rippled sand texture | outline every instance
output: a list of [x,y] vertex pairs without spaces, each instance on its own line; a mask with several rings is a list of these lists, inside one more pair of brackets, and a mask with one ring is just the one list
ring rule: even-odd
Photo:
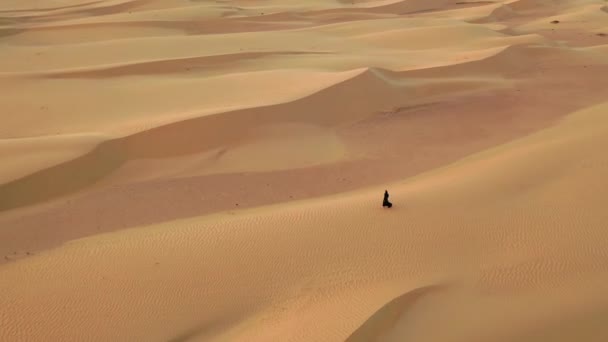
[[[183,0],[49,1],[7,0],[0,2],[0,339],[4,341],[540,341],[608,341],[608,179],[608,3],[600,0],[527,0],[467,2],[444,0],[368,1],[293,0],[205,1]],[[393,209],[380,208],[382,192],[390,190]]]

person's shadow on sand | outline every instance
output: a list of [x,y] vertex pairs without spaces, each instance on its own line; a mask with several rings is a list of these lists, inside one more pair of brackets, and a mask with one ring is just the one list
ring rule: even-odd
[[389,200],[389,194],[387,190],[385,190],[383,201],[383,202],[382,206],[385,207],[390,208],[392,207],[392,203]]

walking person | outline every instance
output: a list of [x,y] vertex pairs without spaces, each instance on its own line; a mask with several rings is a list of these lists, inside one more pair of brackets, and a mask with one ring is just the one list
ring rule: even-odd
[[383,201],[383,202],[382,206],[385,207],[390,208],[392,207],[392,203],[389,200],[389,194],[387,190],[385,190]]

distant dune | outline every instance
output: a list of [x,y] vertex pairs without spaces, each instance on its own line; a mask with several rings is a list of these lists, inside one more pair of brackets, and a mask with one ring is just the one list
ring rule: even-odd
[[[608,201],[608,77],[608,4],[599,0],[536,1],[526,0],[465,2],[448,0],[362,1],[323,1],[53,0],[4,0],[0,5],[0,88],[0,324],[1,341],[607,341],[608,214],[602,205]],[[394,208],[381,208],[383,190],[389,189]]]

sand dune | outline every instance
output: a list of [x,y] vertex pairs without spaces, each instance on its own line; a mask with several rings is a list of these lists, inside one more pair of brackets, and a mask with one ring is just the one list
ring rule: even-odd
[[[608,13],[605,0],[540,1],[536,0],[485,1],[427,0],[287,1],[85,0],[23,1],[5,0],[0,5],[0,40],[4,53],[0,65],[0,277],[0,340],[193,341],[197,340],[242,341],[606,341],[607,215],[604,211],[607,133]],[[378,198],[389,187],[395,207],[382,211]]]
[[[537,340],[538,336],[556,337],[555,324],[564,318],[554,310],[558,309],[571,321],[600,318],[607,305],[602,295],[606,273],[606,216],[601,209],[607,189],[603,177],[608,161],[600,149],[606,141],[606,104],[580,112],[551,129],[465,159],[460,162],[391,186],[396,207],[389,212],[377,207],[377,188],[333,197],[189,219],[78,240],[2,268],[3,324],[10,327],[3,338],[27,338],[123,340],[144,339],[170,340],[191,330],[194,338],[269,340],[344,340],[370,317],[376,321],[378,338],[399,331],[398,339],[459,341],[472,340]],[[398,300],[400,309],[390,315],[373,312],[404,292],[412,294]],[[597,340],[608,333],[605,325],[593,324],[594,333],[583,331]],[[422,296],[414,294],[423,286],[442,286]],[[52,308],[57,313],[49,318],[46,308]]]

